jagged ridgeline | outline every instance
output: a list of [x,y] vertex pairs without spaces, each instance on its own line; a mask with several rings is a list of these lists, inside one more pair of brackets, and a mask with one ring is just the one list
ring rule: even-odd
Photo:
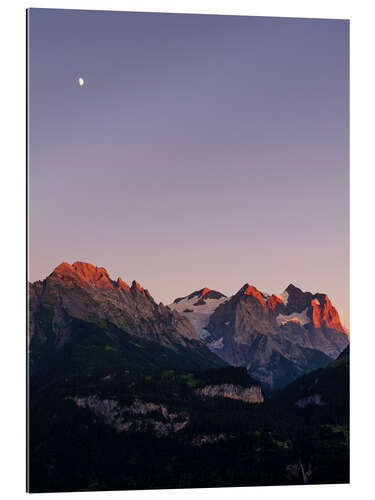
[[[335,404],[333,389],[326,376],[340,384],[340,375],[332,378],[332,368],[342,368],[341,358],[330,364],[341,343],[347,345],[347,334],[337,331],[338,323],[326,297],[314,296],[288,288],[288,296],[268,297],[248,285],[230,298],[206,288],[176,300],[170,307],[155,303],[149,291],[134,281],[130,286],[120,278],[112,280],[105,269],[81,262],[60,264],[45,280],[29,284],[29,344],[30,380],[29,445],[30,491],[37,492],[92,490],[265,485],[325,482],[344,482],[348,481],[347,406]],[[310,369],[329,364],[311,381],[303,378],[300,386],[287,386],[273,401],[266,396],[260,382],[269,380],[252,374],[266,374],[282,386]],[[299,349],[306,349],[302,354],[311,361],[302,364]],[[295,368],[283,368],[284,358]]]
[[304,292],[292,284],[287,287],[283,293],[269,295],[246,283],[237,293],[230,297],[206,287],[187,296],[177,299],[169,306],[191,320],[199,336],[211,350],[231,365],[238,366],[246,366],[250,375],[261,381],[264,387],[270,390],[282,388],[305,373],[324,366],[337,357],[348,344],[348,336],[340,321],[339,315],[326,294]]
[[64,263],[59,266],[43,281],[30,284],[29,290],[30,306],[29,324],[30,348],[30,365],[31,373],[48,370],[54,373],[58,370],[71,374],[92,375],[105,374],[108,370],[121,367],[199,369],[222,366],[226,363],[209,350],[199,338],[189,320],[161,304],[156,304],[148,291],[134,281],[130,287],[120,278],[116,281],[111,280],[106,270],[86,263],[77,262],[72,265]]

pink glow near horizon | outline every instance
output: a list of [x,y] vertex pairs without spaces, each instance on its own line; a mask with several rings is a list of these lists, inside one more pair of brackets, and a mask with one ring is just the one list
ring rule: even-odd
[[[167,303],[206,286],[230,296],[247,282],[268,293],[280,293],[290,282],[307,291],[327,293],[346,327],[349,323],[348,168],[349,164],[348,49],[348,25],[347,21],[213,16],[194,16],[43,10],[33,9],[30,14],[30,110],[30,179],[29,208],[30,230],[30,281],[45,278],[60,262],[86,261],[106,268],[112,277],[130,283],[135,279],[158,300]],[[86,84],[79,88],[76,77],[81,74]]]

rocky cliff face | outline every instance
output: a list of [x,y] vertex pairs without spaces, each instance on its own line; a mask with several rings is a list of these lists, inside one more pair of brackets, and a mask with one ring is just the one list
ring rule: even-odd
[[[130,285],[120,278],[112,280],[104,268],[80,261],[72,264],[62,263],[44,280],[29,285],[29,335],[32,366],[36,361],[69,344],[79,333],[80,337],[75,343],[81,345],[82,335],[90,335],[96,346],[99,336],[104,347],[108,350],[121,352],[122,334],[151,342],[158,346],[163,346],[175,352],[180,348],[200,351],[202,361],[205,357],[209,363],[214,360],[210,352],[198,338],[196,331],[188,319],[162,304],[156,304],[148,290],[135,281]],[[130,340],[130,347],[137,348],[136,342]],[[149,355],[149,360],[158,361],[152,359],[154,355]],[[144,346],[138,346],[145,352]],[[129,352],[124,354],[129,358]]]
[[157,437],[166,436],[181,431],[188,423],[188,418],[178,413],[170,411],[165,405],[147,402],[137,399],[130,405],[126,406],[122,406],[114,399],[103,399],[95,395],[85,397],[76,396],[71,398],[79,408],[88,408],[96,417],[101,418],[103,422],[111,427],[117,432],[143,432],[150,431],[155,433]]
[[[205,315],[197,329],[209,348],[230,364],[236,366],[246,366],[250,375],[272,388],[283,387],[304,373],[325,365],[339,354],[348,344],[348,338],[342,325],[337,311],[326,294],[304,292],[291,283],[281,295],[275,294],[269,295],[260,291],[255,287],[247,283],[232,297],[215,301],[208,310],[202,311]],[[177,307],[181,304],[179,309],[182,314],[198,317],[200,305],[196,305],[194,309],[188,306],[189,299],[185,298],[170,307]],[[192,321],[197,328],[197,321]]]
[[237,385],[231,384],[222,384],[218,385],[208,385],[201,388],[196,389],[195,393],[201,396],[215,398],[219,397],[222,398],[226,398],[238,400],[248,403],[263,403],[264,401],[262,391],[260,386],[256,385],[249,387],[242,387]]
[[68,325],[63,322],[63,315],[86,320],[105,320],[110,321],[120,328],[130,329],[132,334],[152,338],[164,343],[169,343],[168,334],[172,334],[174,339],[178,336],[179,342],[198,338],[194,329],[189,321],[184,317],[166,307],[161,304],[157,305],[148,291],[135,281],[130,286],[120,278],[113,282],[105,269],[81,262],[76,262],[72,264],[62,263],[42,282],[37,282],[30,285],[30,338],[36,331],[43,336],[40,323],[35,322],[36,312],[40,307],[44,307],[53,313],[52,329],[61,343],[68,337]]

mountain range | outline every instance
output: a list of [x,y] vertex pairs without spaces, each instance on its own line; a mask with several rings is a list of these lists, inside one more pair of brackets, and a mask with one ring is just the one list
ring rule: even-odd
[[[206,287],[178,299],[168,306],[156,303],[149,291],[134,280],[130,285],[120,278],[113,280],[104,268],[77,261],[72,264],[61,263],[44,280],[30,283],[28,288],[29,396],[29,492],[150,488],[236,486],[330,482],[348,482],[348,337],[330,300],[325,294],[304,292],[290,284],[281,295],[268,295],[247,284],[231,297]],[[335,387],[341,387],[341,397],[335,395]]]
[[[177,366],[181,368],[207,368],[226,364],[208,349],[199,339],[192,325],[188,319],[162,304],[156,304],[148,291],[134,281],[130,286],[120,278],[115,281],[111,279],[104,268],[81,262],[71,264],[61,263],[45,280],[36,282],[29,286],[29,321],[30,367],[32,372],[48,365],[54,365],[57,359],[64,359],[65,369],[76,370],[83,371],[87,365],[90,370],[105,370],[107,364],[133,362],[146,366]],[[62,354],[70,350],[69,358]]]
[[168,306],[190,320],[203,342],[215,353],[233,366],[246,366],[250,375],[262,382],[264,386],[273,389],[279,389],[305,373],[325,365],[338,356],[348,344],[348,336],[340,321],[339,315],[326,294],[304,292],[291,283],[282,294],[269,295],[246,283],[239,291],[229,298],[220,292],[205,288],[178,299]]
[[[107,348],[111,347],[121,353],[120,343],[126,338],[132,343],[135,337],[152,344],[165,352],[161,359],[173,357],[179,358],[178,353],[185,352],[179,362],[189,368],[200,355],[204,367],[227,364],[246,367],[250,375],[261,382],[266,389],[280,389],[303,374],[326,365],[340,354],[348,344],[348,337],[340,321],[339,315],[326,294],[305,292],[290,284],[282,294],[269,295],[248,284],[243,285],[231,298],[219,292],[205,287],[186,296],[178,298],[170,305],[156,304],[149,291],[135,281],[130,285],[120,278],[112,280],[104,268],[81,262],[71,264],[61,263],[45,280],[32,283],[29,288],[30,318],[29,330],[32,368],[36,357],[43,357],[43,351],[58,351],[69,343],[76,330],[71,325],[78,322],[98,329],[109,327],[117,331],[108,340]],[[194,353],[193,357],[186,352]]]

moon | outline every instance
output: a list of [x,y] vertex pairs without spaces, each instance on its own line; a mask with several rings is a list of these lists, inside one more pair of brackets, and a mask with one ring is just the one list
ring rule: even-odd
[[79,86],[83,86],[84,84],[84,80],[81,76],[80,78],[79,76],[78,81]]

